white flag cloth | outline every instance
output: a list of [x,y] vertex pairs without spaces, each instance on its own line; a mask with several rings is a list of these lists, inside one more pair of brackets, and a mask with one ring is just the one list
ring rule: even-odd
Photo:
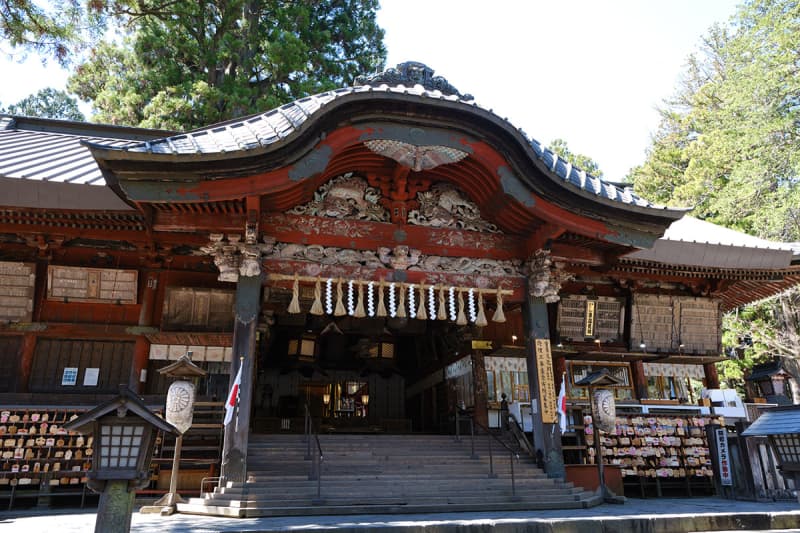
[[562,376],[562,381],[558,398],[558,410],[559,418],[560,430],[562,434],[566,432],[568,424],[567,422],[566,403],[565,376]]
[[238,401],[240,384],[241,384],[241,378],[243,361],[239,368],[235,379],[225,405],[225,417],[223,423],[226,427],[231,421]]

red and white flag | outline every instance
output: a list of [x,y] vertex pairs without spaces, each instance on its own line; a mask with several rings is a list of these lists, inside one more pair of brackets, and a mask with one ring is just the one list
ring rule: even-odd
[[566,403],[565,376],[562,376],[562,381],[558,398],[558,412],[559,418],[560,430],[562,434],[567,431],[568,421],[567,423]]
[[226,427],[231,422],[235,410],[238,403],[241,380],[242,368],[243,364],[240,364],[238,371],[225,405],[225,417],[223,423]]

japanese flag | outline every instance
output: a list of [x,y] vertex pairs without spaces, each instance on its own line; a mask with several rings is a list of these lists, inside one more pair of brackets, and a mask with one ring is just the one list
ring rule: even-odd
[[559,418],[560,430],[562,434],[566,432],[568,423],[567,422],[566,403],[565,376],[562,376],[562,381],[558,398],[558,410]]
[[241,380],[242,368],[243,364],[240,364],[238,371],[225,405],[225,417],[223,423],[224,425],[228,425],[233,418],[233,415],[239,399],[239,391]]

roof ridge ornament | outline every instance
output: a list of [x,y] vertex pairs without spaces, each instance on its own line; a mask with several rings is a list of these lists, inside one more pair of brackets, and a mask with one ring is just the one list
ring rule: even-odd
[[442,94],[450,96],[454,95],[465,101],[471,101],[475,99],[472,95],[460,92],[442,76],[434,76],[434,70],[423,63],[412,61],[408,61],[398,64],[396,68],[389,68],[382,72],[366,76],[357,76],[354,85],[359,86],[365,85],[374,86],[385,84],[392,86],[402,85],[409,86],[420,85],[429,90],[439,90]]

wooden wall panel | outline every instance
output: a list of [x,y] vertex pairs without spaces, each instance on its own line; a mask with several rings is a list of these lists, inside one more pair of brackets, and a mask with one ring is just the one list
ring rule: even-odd
[[17,379],[19,375],[19,365],[21,358],[22,336],[15,336],[11,337],[0,337],[0,392],[17,392]]
[[[37,343],[29,385],[29,390],[33,392],[46,393],[50,392],[69,393],[111,394],[117,392],[120,384],[129,384],[134,346],[134,342],[124,341],[107,341],[44,339],[39,339]],[[62,385],[62,376],[66,367],[78,368],[77,381],[75,385]],[[97,386],[83,386],[87,368],[99,368],[99,373]]]
[[168,287],[163,301],[162,330],[183,331],[229,331],[233,330],[235,291],[230,290],[181,287]]
[[631,350],[639,350],[639,343],[644,340],[647,351],[654,351],[706,355],[718,355],[721,350],[721,312],[719,299],[664,295],[636,294],[633,300],[631,330]]

